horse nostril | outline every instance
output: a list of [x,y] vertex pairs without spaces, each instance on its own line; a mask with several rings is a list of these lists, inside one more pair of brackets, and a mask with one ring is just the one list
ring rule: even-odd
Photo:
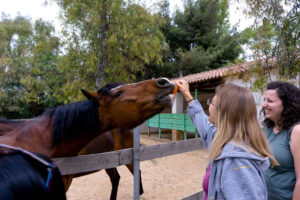
[[160,87],[165,87],[170,85],[170,83],[168,79],[164,78],[161,78],[157,80],[157,85]]

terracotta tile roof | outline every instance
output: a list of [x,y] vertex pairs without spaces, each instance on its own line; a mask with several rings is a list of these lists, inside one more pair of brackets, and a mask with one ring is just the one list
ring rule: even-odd
[[210,80],[212,80],[238,74],[243,73],[248,71],[253,62],[247,62],[236,65],[230,66],[229,66],[203,72],[194,74],[192,74],[178,78],[176,78],[172,79],[172,81],[180,79],[183,79],[189,82],[190,83],[202,82]]

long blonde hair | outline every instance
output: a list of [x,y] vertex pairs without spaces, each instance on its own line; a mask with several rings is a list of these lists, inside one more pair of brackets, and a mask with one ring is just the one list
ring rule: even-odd
[[217,88],[216,95],[217,99],[216,112],[216,125],[217,131],[210,148],[209,157],[210,160],[214,160],[216,158],[220,155],[225,144],[231,141],[238,143],[236,144],[246,145],[248,149],[249,149],[261,157],[269,157],[271,160],[273,165],[278,165],[278,163],[270,152],[267,140],[265,135],[262,129],[259,124],[257,117],[257,111],[255,101],[253,96],[249,90],[243,87],[228,83],[221,86]]

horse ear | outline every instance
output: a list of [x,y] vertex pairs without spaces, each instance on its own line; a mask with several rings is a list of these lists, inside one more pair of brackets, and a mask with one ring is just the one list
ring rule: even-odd
[[92,101],[98,99],[98,97],[97,93],[93,92],[90,92],[83,89],[81,89],[81,91],[87,98],[87,99]]

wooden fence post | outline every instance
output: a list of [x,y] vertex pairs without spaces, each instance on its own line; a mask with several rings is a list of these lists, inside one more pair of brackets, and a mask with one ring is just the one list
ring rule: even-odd
[[140,142],[139,127],[135,127],[137,128],[134,128],[134,148],[133,153],[134,151],[134,185],[134,200],[139,200],[140,180],[140,172],[139,174],[140,168],[140,161],[139,156],[140,146]]

